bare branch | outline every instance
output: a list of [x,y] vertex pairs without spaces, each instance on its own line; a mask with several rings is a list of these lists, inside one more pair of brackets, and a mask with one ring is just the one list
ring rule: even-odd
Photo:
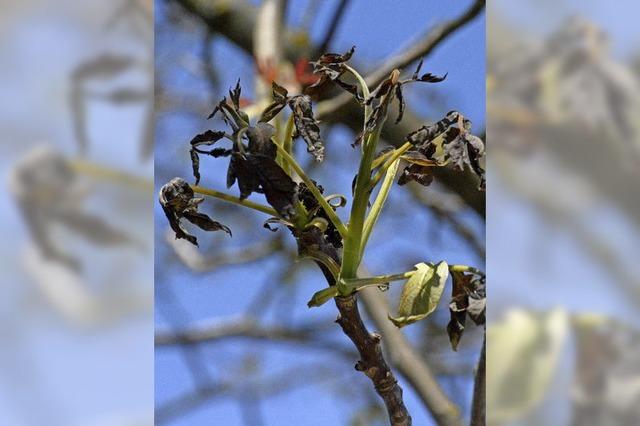
[[377,288],[371,287],[359,292],[368,315],[379,330],[384,339],[384,348],[389,357],[390,362],[409,383],[418,395],[439,425],[460,425],[459,409],[448,398],[441,389],[429,367],[424,360],[412,347],[402,332],[398,329],[388,320],[387,315],[390,310],[386,297]]
[[324,36],[317,50],[317,54],[322,54],[326,52],[329,48],[342,19],[344,17],[344,13],[348,5],[349,0],[341,0],[335,10],[332,18]]
[[472,404],[471,421],[470,426],[485,426],[486,422],[486,329],[485,331],[482,349],[477,368],[474,386],[473,400]]
[[157,331],[155,337],[155,346],[191,345],[202,343],[207,343],[237,338],[248,339],[258,341],[268,341],[301,344],[311,347],[337,352],[343,356],[350,357],[354,356],[354,351],[341,348],[336,342],[322,336],[322,332],[330,331],[328,324],[324,321],[320,323],[310,323],[295,327],[265,326],[260,324],[250,317],[227,320],[216,319],[200,322],[180,331]]

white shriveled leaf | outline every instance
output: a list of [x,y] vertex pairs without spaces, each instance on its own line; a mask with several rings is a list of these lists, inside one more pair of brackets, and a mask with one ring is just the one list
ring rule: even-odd
[[399,328],[423,319],[432,313],[435,309],[440,301],[449,272],[448,264],[443,261],[435,265],[423,263],[416,264],[416,272],[412,275],[404,286],[400,300],[397,317],[393,317],[389,315],[389,319]]

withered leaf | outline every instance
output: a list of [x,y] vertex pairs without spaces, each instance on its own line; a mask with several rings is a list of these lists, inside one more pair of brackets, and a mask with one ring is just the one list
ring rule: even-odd
[[355,45],[351,49],[343,54],[329,53],[323,55],[316,61],[312,63],[314,70],[314,74],[320,75],[320,79],[315,83],[307,88],[306,94],[314,94],[320,91],[328,82],[332,81],[345,90],[354,95],[359,102],[363,101],[362,96],[358,93],[358,89],[356,85],[350,84],[344,81],[340,78],[347,70],[344,63],[351,58],[355,50]]
[[324,156],[324,144],[320,134],[319,124],[314,117],[311,105],[311,99],[305,95],[300,95],[294,97],[289,100],[289,105],[292,110],[294,117],[294,122],[297,132],[303,139],[307,145],[307,151],[313,155],[315,160],[319,162],[323,160]]
[[198,206],[204,199],[195,197],[193,189],[181,178],[174,178],[162,187],[159,194],[159,199],[160,203],[172,229],[175,233],[177,239],[185,239],[197,246],[197,238],[187,232],[181,225],[180,220],[184,218],[206,231],[216,231],[221,230],[231,235],[230,229],[224,225],[211,219],[210,217],[203,213],[198,212]]
[[457,123],[460,113],[456,111],[449,111],[444,118],[433,124],[424,126],[412,132],[407,136],[407,140],[414,145],[419,145],[431,142],[435,138],[446,131],[449,127]]
[[424,186],[429,186],[433,180],[432,167],[424,166],[417,164],[411,164],[405,168],[398,180],[398,185],[402,186],[412,181],[414,181]]
[[190,151],[190,157],[191,157],[193,173],[196,180],[196,186],[199,182],[201,177],[199,171],[199,165],[200,163],[198,154],[206,154],[215,157],[225,156],[230,154],[230,150],[220,149],[214,149],[209,151],[205,151],[197,147],[203,145],[209,146],[214,144],[219,140],[224,137],[225,132],[221,131],[216,131],[208,130],[195,136],[190,142],[192,147]]
[[[481,139],[470,133],[471,125],[470,120],[463,118],[461,114],[456,111],[450,111],[444,118],[433,124],[421,127],[407,135],[407,140],[415,146],[413,150],[406,154],[403,158],[413,163],[406,171],[407,177],[398,181],[405,183],[411,180],[417,180],[415,176],[408,175],[419,175],[422,170],[426,173],[427,169],[414,167],[415,161],[411,161],[411,156],[432,161],[432,165],[443,165],[450,163],[459,170],[463,171],[467,165],[480,179],[480,189],[485,190],[485,173],[482,163],[485,153],[484,143]],[[421,165],[429,165],[425,163]]]
[[260,154],[248,154],[245,160],[256,176],[261,189],[264,194],[267,201],[283,218],[288,219],[296,215],[294,205],[296,199],[297,185],[285,171],[278,165],[274,159]]
[[464,332],[467,314],[477,325],[485,325],[486,297],[485,276],[476,273],[451,271],[453,285],[452,286],[452,297],[449,305],[450,315],[450,320],[447,326],[447,331],[453,351],[457,350],[461,338]]
[[242,149],[238,144],[234,144],[233,151],[227,174],[227,186],[231,187],[237,180],[240,191],[240,199],[245,199],[254,192],[263,193],[269,204],[284,218],[292,217],[295,213],[294,205],[297,191],[297,185],[285,171],[275,161],[277,149],[274,143],[271,139],[275,132],[275,128],[267,123],[258,123],[245,129],[244,135],[248,140],[248,145],[242,144]]
[[316,63],[320,65],[331,65],[340,64],[350,60],[355,50],[355,45],[348,51],[343,54],[331,53],[326,53],[320,56]]
[[235,132],[244,127],[248,126],[249,118],[247,114],[240,109],[240,98],[241,90],[240,81],[238,80],[235,88],[229,91],[229,95],[231,99],[231,103],[228,102],[225,96],[216,106],[212,112],[206,119],[210,119],[216,116],[219,111],[222,115],[222,118],[226,125],[230,125]]
[[283,87],[279,85],[274,81],[272,84],[272,89],[273,101],[262,113],[259,122],[267,122],[271,120],[287,105],[288,97],[288,91]]
[[[399,80],[400,71],[396,69],[372,91],[369,97],[364,101],[368,105],[376,104],[370,116],[365,125],[365,133],[371,133],[386,120],[388,108],[393,100],[398,100],[398,116],[395,122],[397,124],[402,120],[406,106],[403,94],[402,89],[405,84],[417,82],[434,83],[443,81],[447,75],[441,77],[428,73],[418,76],[420,68],[423,66],[421,60],[411,79]],[[366,134],[362,134],[356,141],[357,145],[366,135]]]

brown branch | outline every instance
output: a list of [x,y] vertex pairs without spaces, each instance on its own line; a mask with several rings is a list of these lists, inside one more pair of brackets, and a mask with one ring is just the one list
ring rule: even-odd
[[390,310],[386,296],[376,288],[365,288],[359,293],[369,316],[379,330],[384,339],[384,347],[390,362],[409,383],[439,425],[458,426],[461,422],[457,406],[449,400],[440,387],[429,367],[421,356],[415,351],[402,332],[388,320],[387,315]]
[[316,52],[318,56],[322,54],[328,50],[335,35],[337,29],[345,13],[344,13],[349,2],[349,0],[340,0],[340,2],[336,8],[334,12],[333,16],[328,26],[324,36]]
[[482,349],[478,364],[475,379],[470,426],[485,426],[486,422],[486,329],[485,331]]
[[374,333],[369,333],[360,316],[355,295],[335,298],[335,303],[338,308],[340,315],[336,321],[341,327],[343,331],[355,345],[360,355],[360,359],[356,364],[355,369],[362,372],[373,382],[376,391],[383,400],[386,406],[391,425],[398,426],[409,426],[412,422],[411,417],[404,403],[402,390],[384,358],[380,344],[382,338],[380,334]]
[[[391,426],[411,426],[411,417],[402,399],[402,390],[383,356],[380,344],[381,336],[376,333],[370,333],[361,319],[357,301],[357,294],[344,297],[336,297],[334,300],[339,312],[337,322],[341,327],[344,333],[354,344],[360,356],[360,360],[356,364],[356,370],[363,372],[372,382],[376,392],[385,403]],[[305,252],[310,249],[322,251],[337,263],[341,263],[340,257],[336,249],[325,241],[321,232],[315,227],[297,237],[299,252]],[[318,262],[319,267],[323,273],[329,285],[336,285],[335,280],[329,270],[322,264]]]
[[335,371],[330,368],[319,368],[315,366],[303,366],[293,368],[268,378],[260,380],[255,384],[241,385],[234,379],[220,382],[206,388],[186,392],[156,407],[155,412],[155,424],[166,423],[207,403],[217,398],[244,398],[249,389],[253,394],[259,395],[263,398],[272,398],[293,390],[318,383],[328,382],[336,377]]
[[336,352],[345,357],[353,357],[354,351],[338,347],[335,343],[321,337],[317,334],[327,329],[325,322],[314,324],[307,324],[295,327],[264,326],[249,317],[223,321],[224,320],[206,321],[191,325],[187,328],[179,331],[158,331],[155,335],[155,346],[164,346],[190,345],[213,342],[237,338],[259,341],[268,341],[294,343]]
[[444,202],[443,197],[431,191],[428,195],[420,186],[414,184],[406,185],[416,201],[432,211],[437,217],[449,223],[457,234],[467,242],[469,246],[475,253],[479,257],[483,259],[487,256],[484,243],[469,226],[459,219],[456,215],[458,208],[451,208],[446,204],[452,204]]

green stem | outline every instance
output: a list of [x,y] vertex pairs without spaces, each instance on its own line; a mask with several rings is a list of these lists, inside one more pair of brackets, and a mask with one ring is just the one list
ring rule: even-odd
[[352,290],[356,290],[365,287],[375,285],[386,284],[392,281],[396,281],[403,280],[410,278],[417,271],[413,270],[398,274],[392,274],[370,277],[365,278],[347,279],[343,279],[343,285],[347,288]]
[[388,169],[379,192],[364,223],[364,227],[361,250],[363,253],[371,233],[379,217],[383,207],[387,199],[399,166],[399,159],[396,159]]
[[[348,65],[344,64],[345,68],[357,79],[365,100],[370,97],[370,92],[367,84],[363,77],[354,69]],[[367,118],[365,113],[365,115],[365,121]]]
[[[375,187],[381,179],[386,170],[401,156],[409,150],[413,145],[407,142],[392,152],[391,156],[384,164],[376,173],[371,180],[371,190]],[[372,168],[376,168],[379,164],[373,163]]]
[[263,205],[247,200],[241,200],[237,197],[232,196],[228,194],[214,190],[198,186],[191,185],[191,187],[195,193],[209,196],[225,201],[253,209],[279,218],[278,214],[273,208]]
[[276,145],[277,148],[283,159],[287,162],[303,181],[312,194],[314,196],[329,218],[344,239],[348,233],[347,229],[328,202],[325,199],[311,179],[306,174],[302,168],[292,156],[285,151],[283,147]]
[[475,274],[484,276],[486,274],[485,273],[473,267],[465,265],[449,265],[449,271],[452,272],[467,272]]
[[[284,139],[283,140],[283,147],[284,151],[291,155],[292,155],[293,146],[293,142],[294,118],[293,114],[290,114],[286,123]],[[290,174],[291,170],[290,166],[286,161],[283,168],[287,174]]]
[[73,171],[77,173],[94,179],[121,184],[130,188],[135,188],[147,192],[153,191],[153,184],[152,180],[115,169],[95,163],[90,162],[80,159],[70,159],[69,164]]
[[[364,222],[369,200],[369,187],[371,166],[375,152],[375,148],[380,134],[380,127],[375,132],[368,135],[365,145],[357,177],[349,223],[349,231],[344,244],[341,276],[344,280],[357,277],[357,271],[361,258],[362,241]],[[346,295],[350,292],[341,286],[339,281],[338,286],[341,293]]]

